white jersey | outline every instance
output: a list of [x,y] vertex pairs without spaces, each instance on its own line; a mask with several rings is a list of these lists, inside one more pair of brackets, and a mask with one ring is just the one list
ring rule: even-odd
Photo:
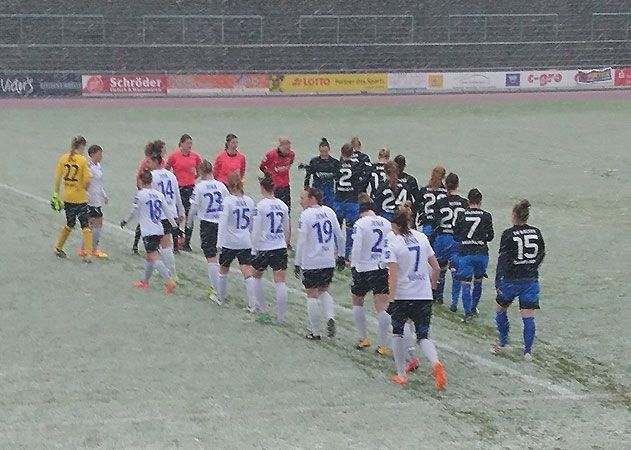
[[391,233],[387,236],[384,252],[384,263],[397,263],[398,283],[395,290],[394,300],[432,300],[432,291],[430,273],[431,268],[427,259],[432,256],[434,252],[426,236],[415,230],[410,230],[410,234],[404,236]]
[[224,184],[215,180],[202,180],[196,184],[190,199],[191,208],[189,211],[189,223],[192,223],[194,216],[197,215],[201,221],[219,223],[219,221],[224,199],[230,194]]
[[365,272],[378,270],[383,256],[383,250],[386,238],[391,231],[391,224],[386,218],[376,216],[365,216],[356,221],[353,230],[353,242],[351,258],[351,267],[355,268],[358,272]]
[[330,208],[326,206],[316,206],[304,209],[300,216],[298,226],[298,237],[296,247],[295,264],[300,266],[304,270],[331,268],[335,267],[336,252],[336,246],[342,244],[342,233],[334,211]]
[[[164,230],[161,221],[167,219],[165,212],[166,200],[163,194],[154,189],[144,188],[136,192],[131,211],[128,217],[125,221],[128,222],[133,216],[138,216],[141,233],[141,236],[164,235]],[[174,225],[174,221],[171,217],[170,222]]]
[[276,198],[264,198],[257,204],[252,233],[252,248],[258,251],[265,251],[287,248],[286,235],[289,229],[289,213],[287,205],[282,201]]
[[173,173],[166,169],[157,169],[152,171],[152,188],[162,193],[166,199],[166,213],[168,217],[174,218],[185,215],[184,209],[181,198],[177,179]]
[[244,195],[242,196],[228,195],[224,200],[219,222],[218,231],[218,247],[236,250],[245,249],[251,249],[251,232],[253,225],[253,218],[255,214],[255,205],[253,200],[249,197]]
[[100,163],[93,163],[89,157],[88,159],[88,165],[91,177],[90,184],[88,190],[88,205],[94,207],[101,207],[106,194],[103,187],[103,175]]

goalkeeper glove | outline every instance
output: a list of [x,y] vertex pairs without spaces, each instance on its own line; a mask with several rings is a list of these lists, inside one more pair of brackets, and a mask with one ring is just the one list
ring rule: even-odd
[[53,210],[58,212],[62,210],[63,208],[63,204],[59,198],[59,196],[57,192],[53,192],[53,195],[50,203],[51,207]]
[[120,225],[121,229],[124,228],[127,224],[128,223],[124,220],[121,220]]

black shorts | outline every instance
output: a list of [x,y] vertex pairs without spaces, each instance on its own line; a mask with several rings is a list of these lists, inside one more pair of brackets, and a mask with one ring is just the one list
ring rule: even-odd
[[372,291],[374,295],[381,294],[389,294],[388,281],[388,269],[380,269],[372,271],[362,272],[358,272],[354,267],[351,271],[352,278],[351,287],[351,293],[357,296],[364,297],[368,292]]
[[158,235],[148,235],[150,236],[145,236],[142,238],[146,253],[150,253],[158,251],[160,246],[160,242],[162,238],[162,236]]
[[88,217],[91,218],[99,218],[103,217],[103,215],[101,207],[92,206],[88,205]]
[[253,257],[251,253],[251,249],[240,249],[236,250],[234,249],[222,248],[219,258],[219,265],[223,267],[229,267],[235,258],[238,260],[239,265],[251,265]]
[[274,196],[285,203],[290,211],[291,211],[291,200],[290,186],[275,189],[274,194]]
[[164,235],[171,234],[173,230],[173,228],[171,224],[168,219],[163,219],[161,222],[163,227]]
[[253,256],[252,265],[255,270],[262,272],[266,270],[268,266],[274,271],[283,270],[287,269],[288,254],[286,248],[264,251],[259,251],[256,256]]
[[201,247],[206,258],[212,258],[216,257],[217,253],[217,243],[218,227],[218,223],[210,222],[202,220],[200,223],[200,235]]
[[417,339],[424,339],[428,338],[430,324],[432,313],[433,300],[396,300],[390,304],[387,312],[390,313],[393,331],[393,334],[402,336],[405,323],[409,318],[414,323],[417,337]]
[[311,269],[302,271],[302,281],[303,285],[306,289],[327,288],[332,281],[334,272],[334,268],[326,268],[322,269]]
[[179,190],[183,206],[184,206],[186,216],[188,216],[188,214],[190,207],[190,199],[192,195],[194,189],[194,185],[189,185],[191,186],[180,186]]
[[87,203],[65,203],[64,207],[66,218],[66,223],[69,228],[73,228],[76,224],[78,218],[81,228],[88,228],[88,208]]

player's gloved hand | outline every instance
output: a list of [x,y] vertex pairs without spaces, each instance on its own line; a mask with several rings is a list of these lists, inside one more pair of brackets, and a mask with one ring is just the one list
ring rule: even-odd
[[124,228],[126,226],[127,222],[125,220],[121,220],[120,225],[121,228]]
[[59,198],[59,196],[57,192],[53,192],[53,195],[50,204],[52,209],[58,212],[62,209],[63,209],[63,204]]
[[344,257],[342,256],[338,256],[338,257],[336,260],[336,266],[337,270],[341,272],[342,271],[346,268],[346,261]]
[[295,265],[294,268],[294,274],[296,278],[300,279],[301,277],[301,267],[299,265]]

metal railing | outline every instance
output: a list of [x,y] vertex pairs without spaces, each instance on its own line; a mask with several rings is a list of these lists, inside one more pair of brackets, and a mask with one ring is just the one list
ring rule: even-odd
[[[340,30],[343,25],[341,21],[362,20],[366,20],[372,30],[372,44],[389,44],[392,42],[383,42],[378,39],[378,33],[381,21],[389,19],[402,19],[406,22],[409,22],[409,27],[407,31],[407,39],[403,42],[397,43],[413,43],[415,28],[415,21],[414,16],[407,14],[403,15],[300,15],[298,22],[299,43],[303,44],[305,36],[304,27],[304,22],[311,20],[316,20],[320,21],[325,20],[333,21],[335,24],[335,44],[342,44]],[[308,42],[316,45],[319,42]],[[359,27],[355,28],[359,31]]]
[[106,39],[105,36],[106,31],[105,24],[105,17],[101,15],[69,14],[0,14],[0,19],[13,19],[18,21],[19,33],[18,44],[24,44],[26,35],[24,31],[25,25],[25,20],[30,19],[58,19],[59,30],[60,45],[66,44],[66,34],[68,27],[76,26],[76,21],[83,19],[88,19],[92,20],[100,26],[100,33],[101,44],[105,44]]
[[[596,42],[603,41],[628,41],[630,37],[631,19],[631,12],[626,13],[593,13],[591,23],[591,40]],[[624,24],[623,30],[619,30],[623,33],[616,39],[607,38],[602,38],[604,32],[612,31],[610,28],[606,27],[601,28],[596,26],[596,22],[603,20],[612,19],[621,19]],[[595,36],[596,32],[600,35]]]
[[[489,25],[489,20],[494,19],[516,19],[516,26],[519,27],[520,40],[513,40],[509,39],[500,41],[506,43],[537,42],[540,40],[525,40],[525,33],[526,29],[544,26],[552,26],[554,36],[552,40],[547,36],[539,41],[546,41],[558,40],[558,35],[559,25],[558,14],[552,13],[544,14],[478,14],[448,15],[448,43],[454,42],[454,36],[458,31],[453,23],[457,18],[459,21],[471,19],[475,22],[470,31],[482,31],[483,35],[481,42],[488,42],[489,29],[500,29],[505,28],[507,31],[514,28],[515,25],[507,25],[501,26],[493,25]],[[541,23],[528,23],[527,20],[543,19]],[[476,22],[483,20],[481,25]],[[498,41],[491,41],[498,43]]]

